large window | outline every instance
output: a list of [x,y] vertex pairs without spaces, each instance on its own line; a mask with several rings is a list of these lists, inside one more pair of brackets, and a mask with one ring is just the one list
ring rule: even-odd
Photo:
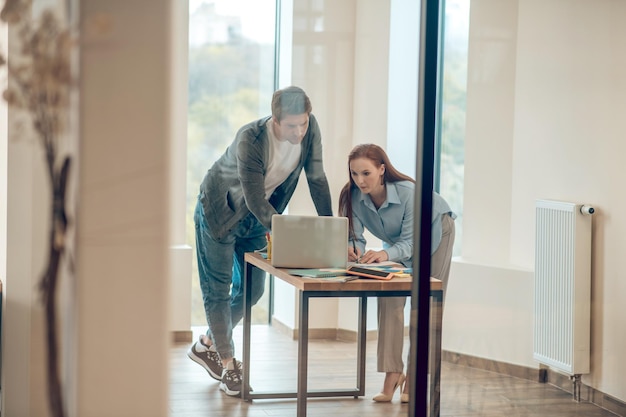
[[[275,85],[276,0],[190,0],[189,19],[189,74],[187,222],[188,240],[193,247],[195,241],[193,215],[199,185],[205,173],[231,142],[239,126],[270,112],[269,101]],[[445,0],[445,11],[442,74],[435,181],[435,187],[444,196],[458,216],[456,223],[455,255],[459,254],[462,239],[465,105],[469,0]],[[206,326],[194,256],[192,287],[192,325]],[[265,303],[261,302],[258,309],[262,310]]]
[[460,255],[463,225],[464,164],[466,93],[467,69],[467,53],[469,22],[469,12],[470,0],[445,0],[445,18],[442,26],[443,31],[442,78],[440,88],[440,110],[438,114],[438,138],[436,151],[435,176],[435,187],[444,197],[458,216],[456,220],[456,234],[454,250],[454,256]]
[[[187,224],[188,242],[195,247],[193,214],[200,184],[206,172],[232,141],[237,130],[244,124],[262,116],[271,114],[270,101],[274,90],[275,58],[275,0],[190,0],[189,15],[189,71],[187,195]],[[194,256],[192,287],[192,317],[191,322],[193,326],[206,326],[206,322]],[[260,301],[259,307],[266,304]]]

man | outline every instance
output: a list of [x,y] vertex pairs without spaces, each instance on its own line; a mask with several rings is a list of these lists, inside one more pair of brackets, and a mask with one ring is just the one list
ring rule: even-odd
[[[272,214],[282,213],[294,192],[301,172],[304,167],[313,202],[319,215],[332,216],[331,198],[327,179],[323,168],[321,134],[308,97],[302,89],[294,86],[275,91],[271,102],[272,115],[252,122],[239,129],[233,142],[207,173],[201,184],[194,218],[196,230],[196,246],[200,283],[209,330],[189,348],[188,356],[206,369],[213,378],[221,381],[220,387],[227,395],[238,396],[241,390],[241,365],[234,357],[234,345],[232,339],[232,329],[243,318],[243,263],[244,253],[262,249],[266,244],[266,232],[270,230]],[[265,272],[255,269],[252,281],[251,295],[253,304],[259,300],[264,290]]]

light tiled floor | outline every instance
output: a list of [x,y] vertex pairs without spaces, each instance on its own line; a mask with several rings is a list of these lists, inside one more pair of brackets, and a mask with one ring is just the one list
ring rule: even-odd
[[[592,417],[615,417],[615,415],[589,403],[576,403],[571,395],[553,386],[443,362],[442,368],[441,397],[441,417],[562,417],[569,416]],[[172,348],[170,366],[170,417],[292,417],[296,415],[296,399],[242,401],[238,398],[231,398],[219,391],[218,382],[209,377],[206,371],[186,356],[188,345],[177,345]],[[296,387],[297,342],[265,325],[254,325],[253,330],[251,384],[257,391],[292,390]],[[366,395],[357,399],[351,397],[314,399],[308,399],[307,415],[312,417],[321,416],[372,417],[376,416],[393,417],[408,415],[408,405],[400,403],[398,392],[392,403],[375,403],[371,399],[382,386],[383,374],[376,373],[375,362],[376,341],[369,341],[367,347],[368,357],[366,383]],[[356,343],[324,340],[311,340],[309,350],[309,388],[350,387],[355,386]],[[234,333],[236,348],[240,353],[242,327],[237,327]]]

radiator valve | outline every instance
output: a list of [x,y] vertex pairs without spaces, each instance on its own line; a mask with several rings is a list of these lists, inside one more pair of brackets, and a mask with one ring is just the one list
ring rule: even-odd
[[595,211],[595,210],[592,206],[586,205],[582,205],[580,209],[580,212],[584,215],[590,215],[594,213]]

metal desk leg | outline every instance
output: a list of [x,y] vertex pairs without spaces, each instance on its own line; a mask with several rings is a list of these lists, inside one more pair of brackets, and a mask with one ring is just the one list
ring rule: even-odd
[[359,297],[359,305],[358,324],[359,322],[358,331],[358,344],[357,348],[358,362],[359,363],[357,371],[357,386],[358,394],[353,397],[357,398],[364,395],[365,387],[366,354],[367,320],[367,297]]
[[307,381],[308,359],[308,335],[309,297],[302,291],[300,291],[300,307],[299,330],[299,338],[298,349],[299,353],[298,362],[298,376],[297,399],[297,417],[306,417],[307,407],[307,398],[308,392]]
[[268,306],[268,324],[271,325],[272,323],[273,314],[274,310],[274,288],[275,280],[273,275],[269,274],[269,285]]
[[249,290],[251,287],[250,282],[252,275],[252,268],[255,267],[251,264],[246,262],[244,269],[244,278],[243,282],[244,294],[244,310],[243,319],[244,323],[243,348],[243,364],[242,375],[243,385],[241,393],[243,400],[250,401],[250,396],[250,353],[251,321],[251,295]]
[[443,291],[433,291],[431,306],[431,321],[430,325],[433,336],[431,340],[430,355],[430,404],[429,408],[430,412],[430,417],[440,417],[440,390],[441,368],[441,348],[442,326],[443,305],[442,301]]

